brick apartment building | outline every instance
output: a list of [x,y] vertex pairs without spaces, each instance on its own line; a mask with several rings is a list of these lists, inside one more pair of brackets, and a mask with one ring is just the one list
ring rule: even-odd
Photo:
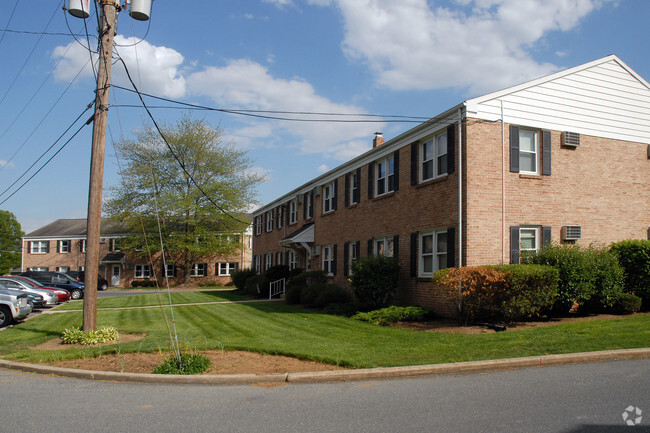
[[440,268],[487,264],[518,263],[520,250],[538,250],[547,242],[606,245],[624,239],[646,239],[650,234],[650,84],[614,55],[463,102],[387,142],[377,133],[371,150],[310,181],[257,210],[253,215],[253,266],[259,273],[278,263],[294,267],[326,270],[335,284],[346,285],[352,260],[367,254],[385,254],[399,258],[402,268],[397,302],[439,308],[443,305],[434,293],[431,275]]
[[[86,219],[59,219],[24,236],[22,240],[22,269],[66,272],[84,269],[86,241]],[[99,274],[107,280],[110,286],[119,287],[130,287],[134,281],[152,281],[157,278],[159,284],[164,284],[165,272],[173,285],[181,284],[184,280],[182,270],[169,262],[165,271],[160,253],[153,255],[151,262],[139,255],[126,251],[121,251],[119,247],[119,239],[124,236],[119,227],[102,220],[101,230]],[[251,236],[250,228],[245,232],[236,234],[239,240],[240,248],[230,256],[211,256],[202,258],[201,263],[195,263],[192,268],[191,283],[225,285],[231,283],[230,273],[238,269],[251,267]]]

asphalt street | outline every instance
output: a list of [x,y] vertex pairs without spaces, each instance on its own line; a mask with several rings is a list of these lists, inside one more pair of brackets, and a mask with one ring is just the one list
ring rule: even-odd
[[[568,433],[607,432],[650,432],[650,359],[599,363],[534,368],[486,373],[338,383],[289,384],[277,386],[223,386],[117,383],[48,376],[0,369],[0,432],[135,432],[481,432],[564,432]],[[636,407],[643,413],[639,418]],[[636,424],[628,426],[626,420]]]

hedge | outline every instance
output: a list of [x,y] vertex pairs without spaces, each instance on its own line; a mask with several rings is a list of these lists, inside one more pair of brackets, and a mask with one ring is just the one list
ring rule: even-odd
[[610,250],[617,258],[619,263],[624,271],[624,279],[625,291],[639,296],[642,299],[644,311],[650,309],[650,240],[627,240],[612,244]]

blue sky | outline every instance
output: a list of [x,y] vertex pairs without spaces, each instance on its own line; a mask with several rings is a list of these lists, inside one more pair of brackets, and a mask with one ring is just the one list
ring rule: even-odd
[[[169,99],[223,109],[265,110],[432,117],[464,100],[615,53],[646,80],[650,80],[650,57],[645,46],[650,37],[650,2],[646,0],[254,0],[196,0],[192,2],[154,1],[150,22],[136,22],[125,12],[120,13],[115,54],[121,56],[141,91]],[[84,127],[56,156],[52,156],[91,115],[89,110],[73,123],[93,99],[95,85],[85,33],[87,27],[91,48],[96,49],[96,19],[80,20],[62,11],[63,1],[6,0],[0,22],[0,134],[0,209],[12,211],[27,233],[59,218],[82,218],[86,216],[92,126]],[[258,189],[259,203],[269,202],[291,189],[369,149],[375,131],[382,131],[388,140],[415,125],[373,117],[374,122],[332,123],[262,119],[219,112],[194,111],[192,115],[224,129],[224,139],[249,152],[255,170],[268,178]],[[118,162],[111,143],[150,123],[146,116],[133,94],[113,87],[109,112],[104,183],[105,190],[118,182]],[[173,109],[151,109],[157,121],[173,124],[185,111]],[[121,62],[113,65],[113,84],[129,88]],[[18,191],[14,192],[50,158],[50,162]],[[160,106],[161,102],[147,98],[148,106]],[[324,116],[293,116],[305,120]],[[357,115],[337,118],[358,119]]]

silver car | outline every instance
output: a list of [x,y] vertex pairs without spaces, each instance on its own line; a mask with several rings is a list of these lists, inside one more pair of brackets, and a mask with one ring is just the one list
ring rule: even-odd
[[14,280],[10,278],[0,278],[0,288],[4,288],[20,290],[26,293],[31,293],[41,295],[46,302],[46,306],[53,306],[58,304],[58,296],[53,292],[49,290],[33,288],[23,283],[18,280]]
[[32,305],[28,301],[27,295],[23,293],[17,295],[6,289],[0,289],[0,328],[8,325],[12,323],[12,321],[22,319],[32,312]]

